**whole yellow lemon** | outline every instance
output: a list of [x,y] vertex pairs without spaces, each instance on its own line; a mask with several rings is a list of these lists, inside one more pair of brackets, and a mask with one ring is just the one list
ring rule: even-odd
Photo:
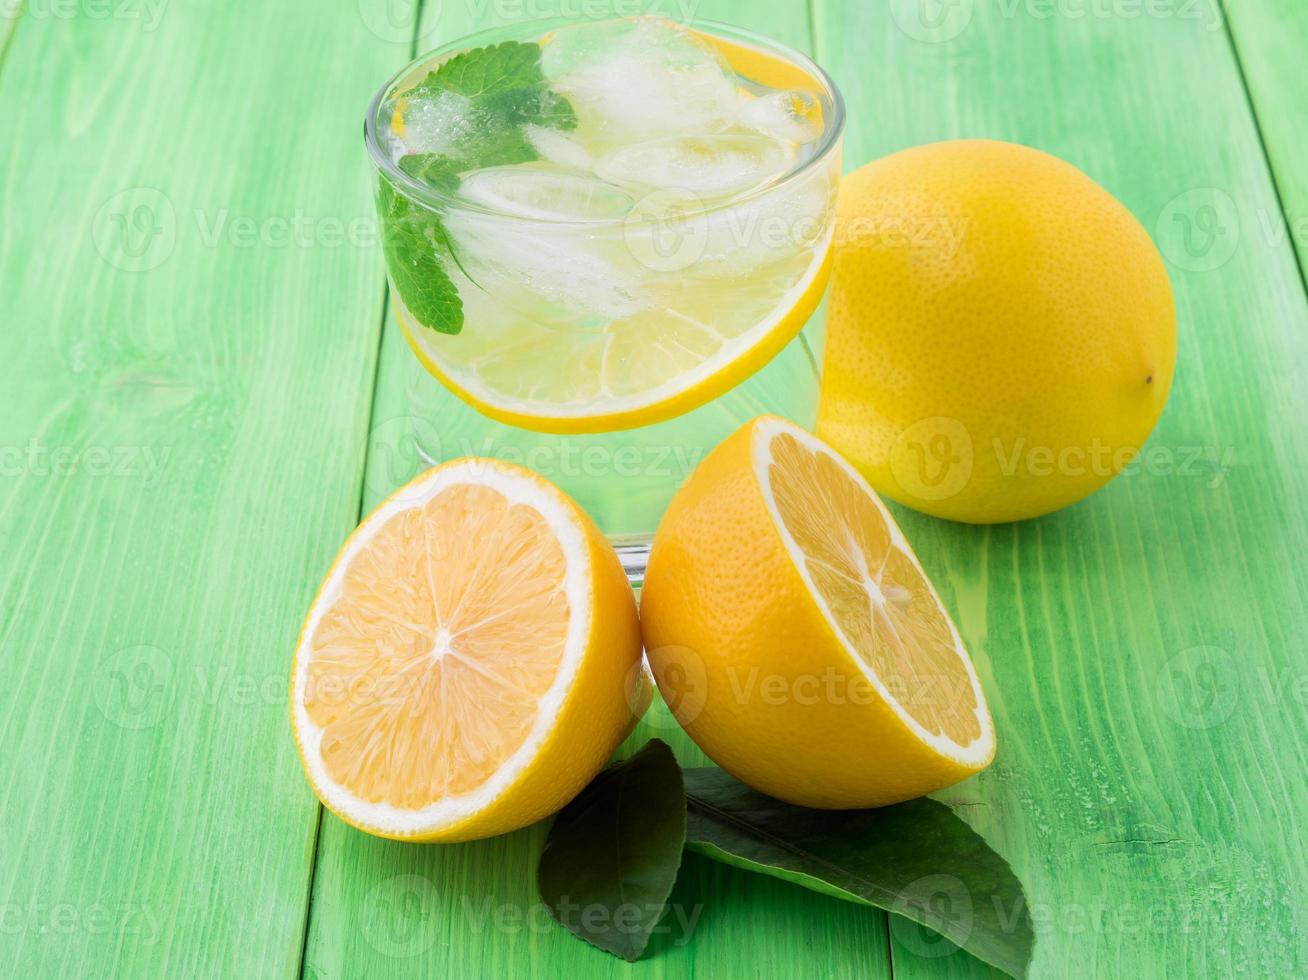
[[1172,381],[1176,352],[1175,305],[1163,262],[1144,228],[1120,202],[1075,167],[1047,153],[1000,141],[966,140],[916,146],[871,163],[845,177],[841,188],[817,433],[852,460],[878,492],[927,513],[964,522],[991,523],[1035,517],[1074,503],[1107,482],[1138,452],[1160,416]]

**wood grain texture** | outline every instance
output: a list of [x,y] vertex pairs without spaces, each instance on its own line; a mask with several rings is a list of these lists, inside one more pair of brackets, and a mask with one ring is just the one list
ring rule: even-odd
[[[585,946],[542,917],[532,879],[542,828],[479,844],[423,848],[371,839],[325,816],[309,895],[319,811],[301,776],[286,726],[285,679],[299,621],[323,570],[357,517],[360,493],[373,503],[417,467],[402,390],[410,359],[390,322],[376,363],[384,291],[380,257],[357,225],[372,215],[358,120],[375,86],[410,56],[412,9],[383,0],[326,5],[199,2],[65,8],[46,3],[0,21],[0,112],[12,137],[0,145],[0,661],[8,675],[0,697],[0,956],[13,976],[317,977],[875,977],[891,972],[884,916],[688,855],[672,918],[646,961],[629,966]],[[1308,972],[1304,838],[1308,507],[1301,474],[1308,468],[1308,307],[1279,214],[1273,170],[1294,235],[1307,209],[1302,137],[1304,12],[1296,0],[1241,0],[1228,13],[1272,166],[1268,167],[1220,16],[1206,3],[1080,4],[1031,0],[705,1],[693,13],[741,23],[813,51],[836,75],[850,103],[847,167],[909,144],[959,135],[1014,138],[1068,157],[1124,200],[1161,244],[1178,295],[1182,355],[1170,406],[1141,464],[1083,504],[1041,521],[985,530],[899,513],[974,652],[1000,726],[1000,758],[983,777],[941,795],[1014,863],[1035,904],[1038,976],[1294,976]],[[429,3],[417,34],[422,49],[506,17],[544,13],[543,3]],[[894,925],[893,972],[905,976],[973,976],[982,968]],[[631,743],[658,733],[690,764],[704,760],[658,708]]]
[[372,213],[356,110],[400,54],[366,30],[356,5],[231,3],[32,6],[18,18],[0,76],[0,110],[7,134],[0,150],[0,391],[0,659],[6,679],[0,690],[0,971],[15,977],[291,977],[298,972],[318,807],[302,776],[287,726],[286,679],[299,622],[324,566],[356,520],[383,294],[374,249],[342,226]]
[[1308,139],[1308,73],[1304,72],[1305,40],[1308,36],[1308,5],[1296,0],[1228,0],[1223,8],[1269,162],[1273,170],[1286,222],[1281,226],[1272,215],[1241,215],[1241,224],[1247,233],[1258,234],[1277,244],[1294,248],[1302,271],[1308,278]]
[[[997,137],[1035,145],[1074,162],[1125,202],[1155,237],[1167,261],[1179,307],[1180,359],[1168,409],[1139,463],[1089,500],[1046,519],[988,529],[952,525],[898,509],[909,537],[957,616],[991,697],[1001,746],[995,765],[977,779],[944,794],[1010,860],[1027,885],[1040,937],[1033,976],[1301,976],[1308,965],[1308,927],[1301,898],[1308,880],[1304,851],[1305,673],[1308,507],[1301,476],[1308,464],[1308,404],[1301,379],[1308,360],[1308,309],[1290,250],[1256,234],[1224,235],[1226,198],[1241,215],[1276,214],[1276,196],[1218,11],[1205,5],[1072,5],[983,0],[947,5],[826,0],[817,6],[817,57],[837,78],[852,108],[845,155],[850,166],[911,144],[953,137]],[[894,973],[904,977],[975,974],[977,964],[960,956],[932,957],[895,933]]]
[[[324,814],[303,974],[315,980],[434,976],[497,980],[502,977],[581,978],[624,977],[789,978],[815,974],[832,978],[871,978],[890,975],[885,915],[879,911],[816,896],[798,887],[687,855],[666,917],[643,960],[632,965],[588,946],[546,918],[535,888],[534,869],[548,824],[496,839],[467,845],[415,846],[371,838]],[[368,456],[366,495],[374,503],[420,469],[403,388],[415,380],[413,360],[392,317],[383,340]],[[782,1],[752,5],[748,15],[728,0],[699,4],[696,16],[738,22],[808,51],[808,16],[802,6]],[[418,40],[423,51],[496,21],[448,2],[422,24]],[[624,747],[627,752],[654,735],[669,741],[685,765],[708,762],[662,707],[657,705]],[[660,8],[676,17],[680,7]]]

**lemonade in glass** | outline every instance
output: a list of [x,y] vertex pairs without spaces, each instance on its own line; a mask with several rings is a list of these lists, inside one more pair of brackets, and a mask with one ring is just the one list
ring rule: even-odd
[[814,420],[821,349],[820,317],[814,317],[828,277],[844,111],[839,93],[823,70],[797,51],[733,27],[644,16],[611,20],[536,22],[470,36],[420,58],[384,85],[369,109],[364,132],[377,172],[377,196],[393,309],[413,355],[405,383],[418,447],[432,463],[469,454],[503,459],[535,469],[570,493],[618,545],[634,581],[642,572],[646,546],[672,494],[706,453],[749,418],[771,411],[810,427]]

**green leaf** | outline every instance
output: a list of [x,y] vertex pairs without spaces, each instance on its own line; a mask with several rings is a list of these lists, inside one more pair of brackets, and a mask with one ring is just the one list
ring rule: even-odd
[[450,252],[438,214],[412,202],[393,187],[388,180],[382,177],[379,189],[379,209],[382,215],[383,233],[383,250],[388,271],[395,289],[409,311],[421,324],[440,333],[457,334],[463,327],[463,305],[456,286],[444,266],[441,256]]
[[[460,53],[444,63],[404,95],[411,99],[430,98],[445,90],[470,99],[478,111],[477,128],[450,154],[422,153],[403,156],[397,164],[403,172],[448,197],[458,189],[461,174],[475,169],[529,162],[539,156],[523,128],[527,122],[563,130],[576,127],[576,117],[566,99],[551,90],[540,66],[540,47],[534,43],[506,42]],[[386,262],[394,287],[407,309],[423,325],[440,333],[458,334],[463,328],[463,305],[456,286],[445,265],[447,259],[458,264],[438,211],[412,202],[383,178],[379,192]]]
[[681,771],[668,745],[654,738],[629,759],[605,770],[559,814],[551,829],[536,873],[541,897],[556,919],[566,928],[589,943],[632,962],[640,957],[664,911],[679,870],[686,832],[687,816]]
[[[1005,860],[945,805],[926,798],[872,810],[820,811],[789,805],[749,789],[718,768],[697,768],[683,772],[688,807],[687,842],[689,849],[726,863],[778,877],[826,895],[879,907],[933,930],[980,959],[1016,977],[1025,977],[1035,942],[1022,886]],[[906,926],[898,937],[932,956],[950,948],[921,938],[914,927]]]
[[460,148],[459,166],[461,171],[470,171],[487,167],[504,166],[536,160],[539,154],[519,126],[496,128],[488,125],[479,129],[477,133],[466,140]]
[[416,179],[422,181],[437,190],[448,194],[457,190],[460,182],[456,162],[441,154],[426,153],[406,155],[400,159],[398,165],[403,172]]
[[430,97],[441,91],[449,91],[473,100],[478,108],[501,116],[513,123],[532,122],[561,129],[575,129],[576,117],[566,100],[551,90],[541,68],[541,49],[536,43],[506,42],[462,52],[442,64],[407,94],[416,98]]
[[571,105],[567,99],[546,86],[537,93],[537,104],[533,117],[529,120],[545,127],[568,131],[576,128],[577,120]]

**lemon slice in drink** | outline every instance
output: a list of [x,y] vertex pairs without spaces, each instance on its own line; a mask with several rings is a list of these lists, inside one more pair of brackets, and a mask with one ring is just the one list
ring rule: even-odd
[[362,523],[343,548],[308,612],[292,673],[291,712],[295,738],[308,779],[322,802],[350,824],[373,834],[398,839],[452,841],[485,837],[522,827],[559,809],[591,779],[630,730],[647,701],[634,599],[616,554],[590,519],[562,491],[525,469],[482,459],[462,459],[430,470],[399,490]]
[[[613,241],[589,242],[582,249],[560,239],[558,254],[552,254],[546,232],[536,230],[533,242],[520,244],[524,262],[561,262],[568,273],[556,307],[518,286],[521,276],[498,275],[493,261],[466,263],[478,281],[461,280],[466,329],[452,337],[423,328],[399,301],[396,313],[406,339],[421,363],[459,397],[495,420],[534,430],[559,433],[602,432],[656,423],[694,409],[732,388],[765,365],[799,332],[819,303],[831,271],[829,229],[818,242],[793,251],[779,250],[759,264],[732,269],[729,251],[718,255],[719,265],[642,276],[627,245]],[[643,295],[631,297],[607,273],[611,265],[625,268]],[[588,304],[601,311],[585,323]],[[494,243],[487,239],[485,254],[494,255]],[[505,248],[515,248],[506,231]]]
[[995,753],[995,733],[979,681],[961,638],[903,534],[864,479],[828,445],[783,419],[765,416],[746,424],[710,454],[674,498],[656,534],[642,591],[641,621],[648,655],[662,694],[690,735],[714,761],[759,791],[809,807],[846,808],[885,805],[940,789],[985,768]]

